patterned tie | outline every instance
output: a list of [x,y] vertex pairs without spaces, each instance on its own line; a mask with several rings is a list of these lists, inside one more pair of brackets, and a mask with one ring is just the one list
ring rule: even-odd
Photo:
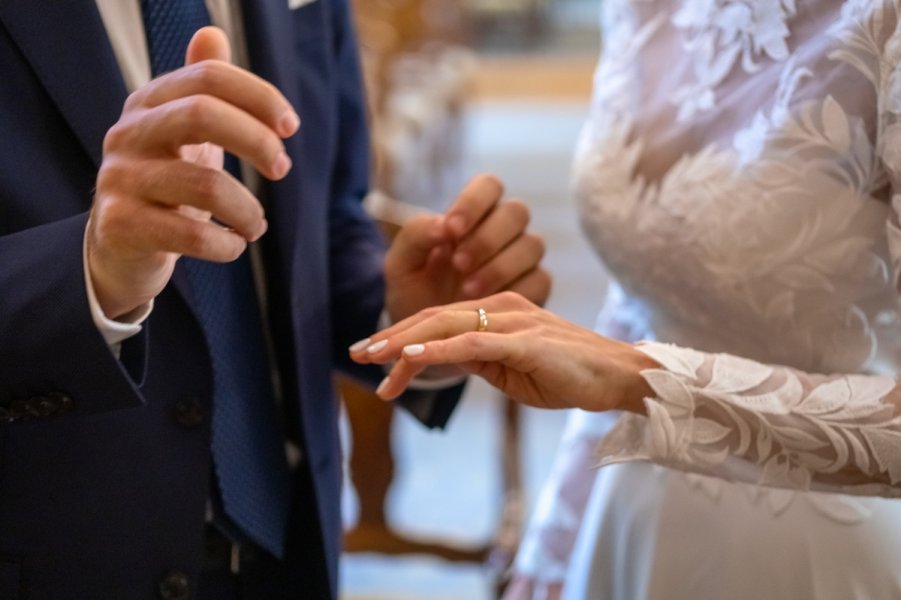
[[[263,325],[248,255],[246,251],[238,260],[228,264],[219,264],[182,257],[194,291],[195,308],[209,345],[214,377],[214,405],[212,429],[212,454],[224,512],[248,538],[278,557],[283,555],[290,498],[290,480],[263,333]],[[153,76],[183,66],[186,47],[193,33],[210,22],[203,0],[141,0]]]

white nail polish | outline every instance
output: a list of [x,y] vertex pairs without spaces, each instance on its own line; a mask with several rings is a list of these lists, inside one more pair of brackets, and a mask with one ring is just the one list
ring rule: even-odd
[[370,338],[366,338],[361,340],[355,343],[349,347],[349,351],[353,353],[361,351],[366,348],[370,345]]
[[376,395],[381,395],[381,392],[387,387],[390,382],[390,376],[386,376],[379,385],[376,390]]
[[418,356],[424,353],[426,347],[422,344],[412,344],[404,347],[403,353],[408,356]]
[[373,344],[367,347],[367,351],[372,354],[376,353],[385,348],[388,343],[388,339],[382,340]]

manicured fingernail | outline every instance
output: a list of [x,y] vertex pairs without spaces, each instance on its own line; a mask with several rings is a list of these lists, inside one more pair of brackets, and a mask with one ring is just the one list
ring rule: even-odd
[[462,289],[463,294],[469,297],[473,298],[479,296],[482,290],[481,282],[475,279],[473,279],[468,281],[463,284]]
[[388,343],[388,339],[385,339],[370,345],[366,348],[368,353],[373,354],[378,352],[386,347]]
[[408,356],[418,356],[424,353],[426,347],[422,344],[413,344],[403,347],[403,353]]
[[360,352],[366,348],[370,345],[370,338],[368,337],[356,342],[349,347],[349,351],[352,353]]
[[275,178],[280,179],[286,175],[290,170],[292,165],[292,161],[284,151],[281,151],[276,158],[272,166],[272,171]]
[[300,125],[300,117],[293,111],[287,111],[281,118],[279,124],[280,133],[284,136],[289,136],[296,132]]
[[376,389],[376,395],[380,395],[389,384],[390,382],[390,376],[386,376],[381,382]]
[[466,225],[465,220],[461,215],[455,215],[448,218],[447,223],[449,228],[453,233],[457,235],[461,235],[465,233],[465,229]]
[[469,269],[473,263],[473,259],[471,255],[467,253],[463,252],[457,252],[453,257],[452,261],[455,267],[459,271],[465,271]]

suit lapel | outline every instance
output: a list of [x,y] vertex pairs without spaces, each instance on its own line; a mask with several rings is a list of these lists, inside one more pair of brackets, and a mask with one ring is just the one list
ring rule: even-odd
[[38,77],[94,163],[99,166],[102,156],[102,143],[105,133],[118,117],[127,94],[116,60],[94,1],[90,0],[56,0],[44,2],[40,10],[35,9],[32,2],[23,2],[16,0],[0,0],[0,19],[18,45]]

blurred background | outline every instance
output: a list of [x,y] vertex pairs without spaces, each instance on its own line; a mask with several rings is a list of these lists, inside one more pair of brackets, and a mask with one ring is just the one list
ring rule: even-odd
[[[418,210],[443,211],[469,177],[480,172],[493,172],[504,180],[509,194],[530,204],[534,230],[544,235],[548,246],[546,265],[555,277],[549,308],[580,325],[591,326],[602,302],[606,283],[601,265],[582,238],[568,185],[571,153],[588,109],[592,74],[599,46],[597,26],[600,0],[354,0],[372,116],[376,187],[383,192],[367,199],[370,211],[386,224],[386,230]],[[395,412],[364,390],[342,383],[347,471],[344,502],[346,532],[341,574],[342,600],[488,600],[498,597],[524,527],[552,460],[566,414],[517,407],[479,380],[473,380],[445,432],[429,432],[401,411]]]

